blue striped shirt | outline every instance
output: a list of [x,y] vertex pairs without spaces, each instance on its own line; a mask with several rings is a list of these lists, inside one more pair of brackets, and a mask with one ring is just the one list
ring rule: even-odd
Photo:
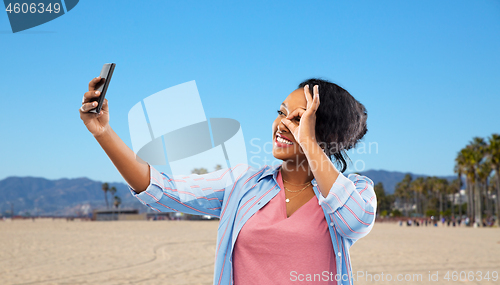
[[[220,218],[217,239],[214,284],[220,285],[233,284],[232,255],[235,243],[239,232],[249,218],[272,199],[280,191],[276,178],[280,165],[272,166],[267,165],[259,169],[243,164],[234,167],[220,170],[206,174],[177,175],[173,176],[158,172],[154,167],[150,166],[150,184],[146,190],[137,195],[129,185],[131,193],[143,203],[152,209],[159,212],[180,212],[199,215],[210,215]],[[369,178],[355,174],[351,174],[345,177],[341,172],[325,199],[318,188],[316,180],[312,180],[313,188],[324,213],[329,229],[336,258],[337,271],[333,275],[338,284],[353,284],[353,279],[349,253],[349,249],[356,240],[367,235],[373,226],[375,220],[376,198],[373,187],[373,183]],[[322,274],[318,272],[305,272],[302,274]]]

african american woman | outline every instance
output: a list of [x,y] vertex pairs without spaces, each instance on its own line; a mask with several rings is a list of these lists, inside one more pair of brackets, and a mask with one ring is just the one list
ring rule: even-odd
[[279,107],[277,116],[272,124],[273,156],[283,162],[279,165],[256,168],[243,164],[206,174],[172,175],[161,173],[148,164],[139,163],[135,154],[117,135],[109,125],[109,110],[106,98],[101,113],[97,114],[87,112],[95,107],[91,101],[100,95],[94,89],[99,77],[90,81],[88,91],[79,110],[81,119],[112,161],[129,186],[131,193],[143,203],[155,211],[210,215],[220,218],[217,239],[214,279],[214,284],[234,284],[238,285],[257,284],[354,284],[349,253],[349,249],[354,242],[368,234],[373,226],[377,204],[372,181],[367,177],[355,174],[344,175],[346,168],[347,150],[354,148],[367,132],[367,113],[365,107],[345,90],[336,84],[320,79],[309,79],[299,84],[298,88],[289,94]]

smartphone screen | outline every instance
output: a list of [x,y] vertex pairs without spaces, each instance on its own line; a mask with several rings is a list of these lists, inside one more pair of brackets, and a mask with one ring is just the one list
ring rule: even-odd
[[108,64],[104,64],[100,74],[101,80],[100,82],[96,84],[95,89],[96,91],[100,91],[101,95],[97,98],[92,101],[98,101],[98,106],[95,108],[90,110],[89,112],[96,113],[100,113],[109,84],[114,70],[116,65],[115,63],[106,63]]

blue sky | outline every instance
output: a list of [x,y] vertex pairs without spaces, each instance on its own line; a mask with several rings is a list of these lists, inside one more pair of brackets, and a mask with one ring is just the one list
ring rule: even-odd
[[[206,1],[82,1],[66,15],[26,31],[12,34],[6,12],[0,13],[2,99],[3,107],[0,113],[0,179],[10,176],[34,176],[52,179],[82,177],[111,182],[124,180],[80,120],[78,110],[89,80],[98,75],[103,63],[115,62],[117,66],[107,97],[110,103],[111,127],[131,147],[127,113],[133,105],[150,95],[177,84],[195,80],[208,117],[234,118],[241,123],[248,151],[252,151],[251,139],[264,143],[271,140],[271,124],[282,101],[303,80],[314,76],[329,79],[345,88],[368,109],[368,132],[363,142],[372,144],[372,149],[350,154],[358,169],[382,169],[432,175],[452,175],[455,155],[475,136],[486,137],[500,130],[500,1],[480,0],[476,1],[250,1],[242,3]],[[265,154],[256,160],[273,157]],[[211,169],[213,165],[200,165]]]

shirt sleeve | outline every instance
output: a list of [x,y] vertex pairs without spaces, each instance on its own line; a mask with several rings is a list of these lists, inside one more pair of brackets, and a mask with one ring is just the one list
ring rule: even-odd
[[337,232],[344,237],[355,240],[363,237],[369,233],[372,228],[375,221],[375,214],[377,205],[377,201],[373,186],[372,180],[367,177],[356,174],[350,174],[346,178],[341,172],[330,190],[326,198],[320,194],[319,203],[324,205]]
[[129,184],[128,186],[132,195],[145,205],[158,212],[179,212],[197,215],[208,215],[218,217],[220,216],[220,211],[223,201],[225,189],[232,186],[234,183],[233,178],[235,169],[243,169],[239,165],[232,168],[223,169],[209,173],[200,175],[196,174],[184,175],[170,175],[160,172],[150,165],[150,183],[146,190],[137,194]]

